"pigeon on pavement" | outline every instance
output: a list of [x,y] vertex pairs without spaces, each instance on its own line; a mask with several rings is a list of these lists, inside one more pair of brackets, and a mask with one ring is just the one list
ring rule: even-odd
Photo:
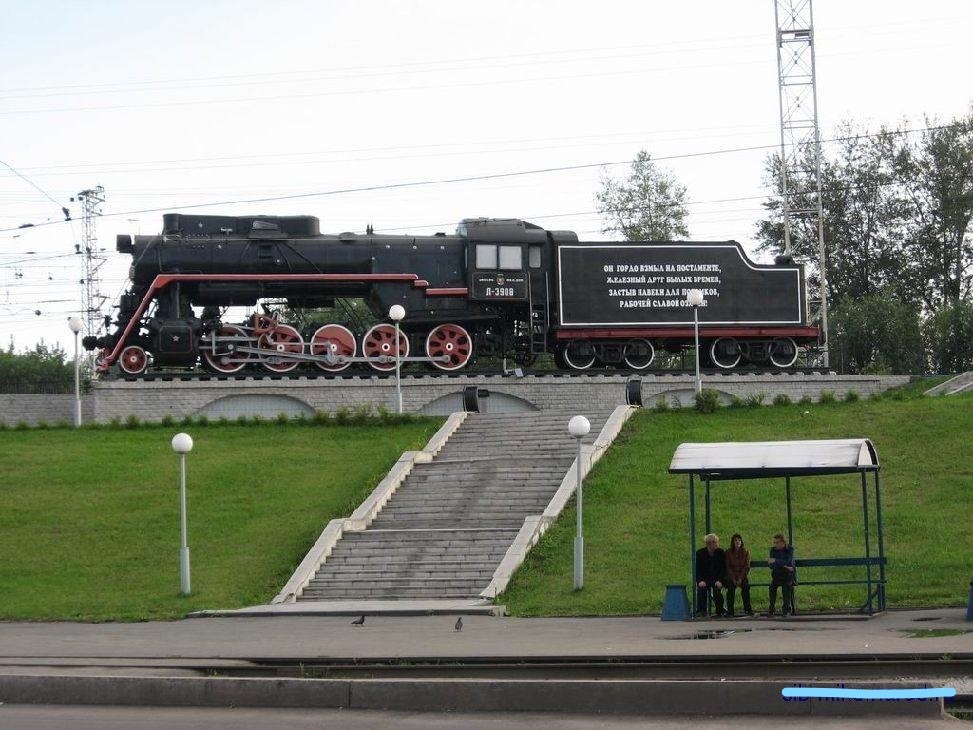
[[456,632],[457,631],[462,631],[463,625],[463,621],[462,617],[459,617],[456,622],[454,627]]
[[356,626],[362,626],[365,622],[365,615],[361,615],[360,617],[352,621],[351,623]]

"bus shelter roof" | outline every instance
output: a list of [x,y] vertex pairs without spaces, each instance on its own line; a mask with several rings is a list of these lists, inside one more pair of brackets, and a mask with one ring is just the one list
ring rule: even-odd
[[879,462],[875,448],[870,439],[851,439],[751,442],[696,443],[683,443],[675,451],[669,469],[669,473],[696,474],[703,480],[751,479],[794,476],[854,473],[879,470]]

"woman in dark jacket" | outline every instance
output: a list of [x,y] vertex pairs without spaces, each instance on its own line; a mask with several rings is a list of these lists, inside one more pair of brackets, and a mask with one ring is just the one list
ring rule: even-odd
[[739,587],[742,597],[744,614],[753,615],[748,577],[750,566],[750,553],[745,547],[744,542],[741,535],[737,533],[732,536],[730,546],[725,554],[727,578],[727,610],[730,617],[734,616],[735,591]]

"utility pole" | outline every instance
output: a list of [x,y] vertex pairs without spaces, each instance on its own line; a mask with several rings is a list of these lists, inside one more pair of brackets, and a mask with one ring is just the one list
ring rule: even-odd
[[76,245],[76,252],[82,256],[82,275],[80,282],[82,289],[82,315],[86,328],[86,334],[93,336],[102,328],[103,322],[101,310],[106,298],[101,294],[99,272],[106,261],[106,257],[98,247],[96,223],[97,217],[101,215],[100,206],[105,202],[103,186],[98,186],[92,189],[83,190],[70,200],[80,202],[82,207],[82,242]]
[[[829,367],[827,280],[823,225],[820,136],[818,122],[812,0],[774,0],[778,73],[781,148],[780,152],[782,209],[784,228],[784,258],[792,258],[792,225],[795,217],[806,217],[817,234],[818,254],[820,322],[824,340],[823,365]],[[808,169],[808,160],[813,160],[812,168]]]

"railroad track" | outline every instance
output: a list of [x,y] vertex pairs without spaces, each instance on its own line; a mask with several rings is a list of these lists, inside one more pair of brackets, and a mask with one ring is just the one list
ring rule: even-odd
[[[281,374],[258,370],[248,371],[244,370],[234,374],[187,371],[155,371],[136,376],[106,378],[107,381],[142,382],[165,381],[236,381],[271,380],[278,381],[301,380],[355,380],[394,379],[394,373],[382,373],[371,371],[330,373],[309,371],[305,372]],[[523,371],[523,376],[566,378],[586,378],[612,376],[643,378],[666,376],[693,376],[696,371],[689,369],[676,369],[632,371],[615,368],[611,369],[578,371],[568,370]],[[770,368],[757,369],[742,369],[730,371],[705,368],[701,373],[705,378],[724,377],[734,377],[744,375],[834,375],[834,371],[829,368],[793,368],[785,370]],[[495,370],[460,372],[442,372],[402,373],[402,380],[450,380],[463,381],[482,377],[501,379],[518,379],[514,373]]]

